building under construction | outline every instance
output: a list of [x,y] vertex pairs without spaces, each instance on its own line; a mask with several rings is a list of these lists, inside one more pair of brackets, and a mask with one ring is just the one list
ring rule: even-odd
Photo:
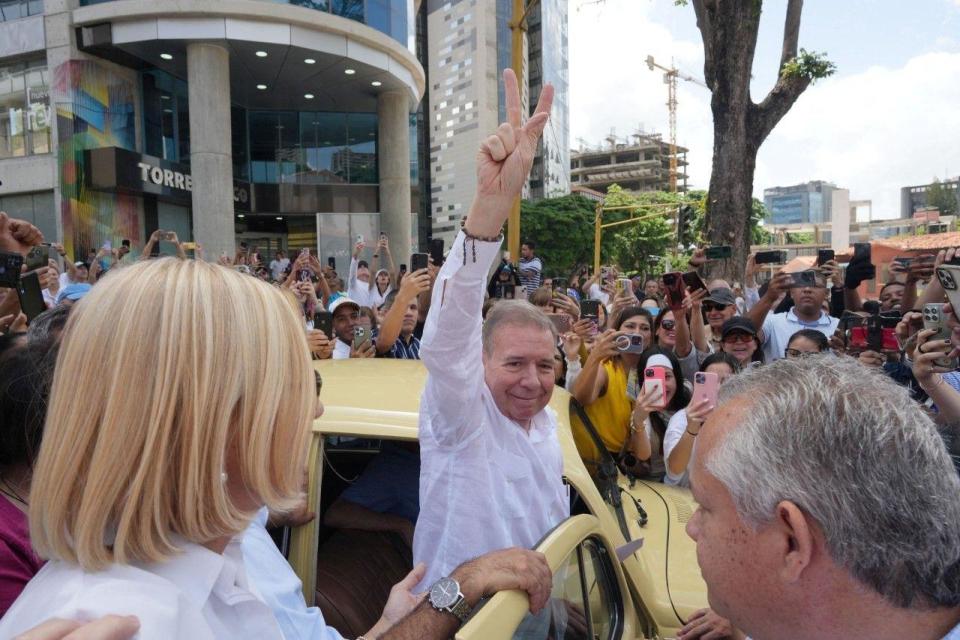
[[[658,134],[635,133],[627,140],[618,138],[611,132],[603,146],[592,148],[582,144],[579,150],[571,150],[571,186],[587,187],[605,193],[609,185],[616,184],[626,191],[671,191],[670,169],[671,146]],[[687,148],[676,146],[677,191],[687,192]]]

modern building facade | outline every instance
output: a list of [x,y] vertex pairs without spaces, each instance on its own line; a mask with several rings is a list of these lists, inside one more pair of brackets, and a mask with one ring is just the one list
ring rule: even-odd
[[347,259],[354,237],[374,238],[380,230],[388,234],[399,262],[419,240],[412,212],[419,207],[416,112],[427,81],[416,55],[415,31],[418,3],[413,0],[191,0],[0,0],[0,206],[11,214],[33,220],[50,239],[60,239],[73,255],[127,238],[138,248],[156,228],[176,231],[180,239],[201,242],[209,259],[246,241],[267,253],[280,249],[317,248],[322,258]]
[[832,195],[838,186],[824,181],[813,181],[802,184],[764,189],[764,205],[770,213],[770,223],[774,225],[789,224],[814,224],[832,221]]
[[[426,0],[428,102],[429,110],[425,120],[429,134],[430,195],[430,220],[433,236],[452,240],[476,190],[476,154],[482,139],[491,133],[506,117],[500,74],[503,69],[511,66],[511,36],[512,0]],[[529,81],[521,88],[523,106],[529,111],[544,82],[554,83],[556,94],[550,124],[544,134],[524,197],[561,195],[569,191],[568,152],[569,119],[567,93],[567,3],[563,0],[542,0],[528,17],[528,37],[524,39],[524,72]]]
[[[607,144],[592,148],[582,148],[570,154],[571,184],[576,187],[585,187],[604,193],[615,183],[625,190],[634,192],[670,190],[670,168],[671,146],[658,134],[647,134],[637,132],[628,140],[619,139],[612,133],[606,140]],[[686,156],[688,149],[678,146],[676,150],[677,158],[677,191],[687,192]]]
[[[934,184],[930,184],[909,186],[901,188],[901,197],[900,218],[911,218],[918,209],[923,209],[932,205],[928,201],[927,196],[927,192]],[[954,178],[945,180],[940,182],[941,188],[949,193],[952,193],[957,203],[954,210],[960,212],[960,176]]]

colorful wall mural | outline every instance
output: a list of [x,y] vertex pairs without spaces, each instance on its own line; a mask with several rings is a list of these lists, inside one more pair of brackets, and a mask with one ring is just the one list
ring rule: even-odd
[[85,183],[84,150],[105,147],[117,147],[136,151],[135,109],[136,91],[135,82],[94,61],[71,60],[55,68],[53,79],[56,103],[59,150],[61,205],[64,245],[69,255],[82,259],[90,249],[98,249],[108,240],[118,247],[122,239],[130,239],[135,247],[143,245],[144,216],[142,199],[136,196],[92,190]]

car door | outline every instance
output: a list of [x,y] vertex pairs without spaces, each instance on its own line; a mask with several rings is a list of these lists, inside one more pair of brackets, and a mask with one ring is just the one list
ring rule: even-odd
[[477,608],[471,617],[456,634],[457,640],[547,640],[607,640],[644,638],[635,607],[614,549],[604,535],[595,516],[584,514],[571,517],[552,530],[536,549],[544,554],[553,573],[553,587],[550,600],[545,610],[536,616],[529,615],[527,594],[517,591],[498,593]]

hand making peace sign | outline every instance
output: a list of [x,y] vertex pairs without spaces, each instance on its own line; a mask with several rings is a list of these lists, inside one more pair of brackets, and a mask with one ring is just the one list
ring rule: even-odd
[[490,237],[498,235],[509,214],[513,199],[519,195],[531,169],[538,141],[548,120],[554,93],[552,85],[544,85],[535,112],[526,122],[522,123],[522,109],[517,79],[511,68],[503,71],[503,78],[508,121],[500,125],[494,134],[489,136],[482,142],[477,158],[477,192],[467,218],[466,228],[469,234],[481,237]]

